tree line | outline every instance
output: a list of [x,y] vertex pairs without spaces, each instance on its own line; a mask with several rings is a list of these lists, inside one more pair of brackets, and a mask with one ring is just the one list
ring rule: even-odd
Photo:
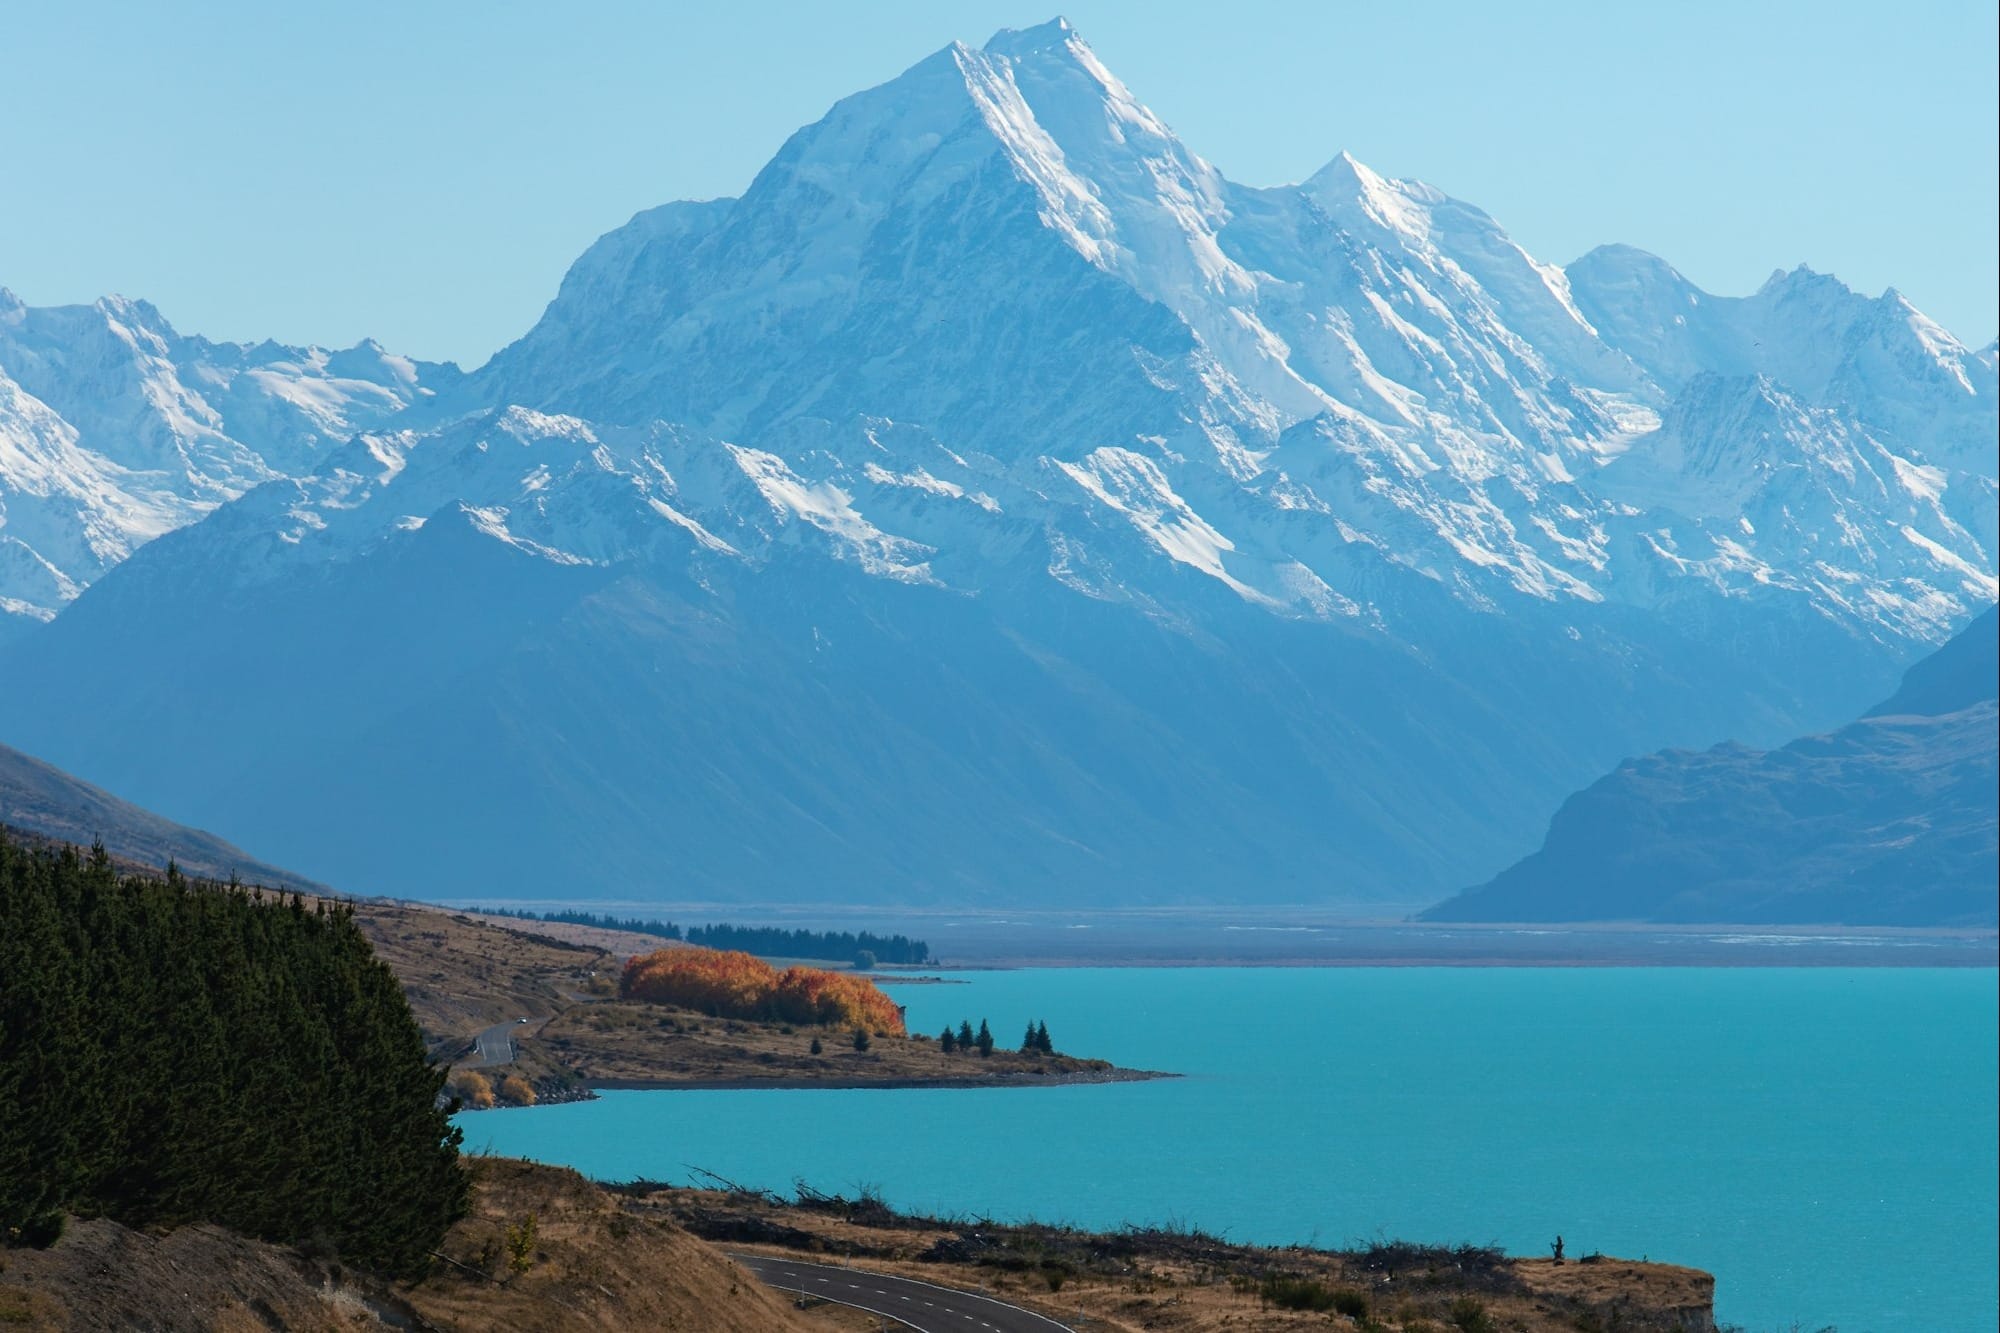
[[[981,1057],[990,1057],[997,1044],[986,1019],[982,1018],[976,1031],[968,1020],[964,1020],[955,1028],[947,1024],[938,1039],[941,1050],[946,1054],[976,1050]],[[1019,1051],[1024,1054],[1055,1054],[1054,1048],[1045,1022],[1032,1021],[1028,1023]]]
[[720,950],[740,951],[768,957],[850,961],[865,953],[881,964],[925,965],[933,961],[927,943],[898,934],[884,936],[868,931],[855,932],[744,926],[722,923],[683,927],[671,921],[648,918],[624,918],[572,909],[540,910],[477,907],[466,910],[523,920],[565,923],[646,934]]
[[24,848],[0,833],[0,1235],[10,1243],[47,1243],[59,1235],[63,1215],[104,1216],[137,1228],[209,1221],[261,1239],[328,1246],[350,1263],[397,1276],[420,1273],[447,1227],[465,1212],[467,1187],[442,1082],[396,980],[358,929],[349,906],[191,880],[170,866],[164,877],[118,875],[103,848]]

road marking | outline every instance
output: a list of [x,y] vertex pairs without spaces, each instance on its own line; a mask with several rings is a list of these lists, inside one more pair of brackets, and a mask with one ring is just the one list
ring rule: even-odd
[[[978,1328],[1000,1333],[1022,1321],[1021,1326],[1047,1329],[1054,1333],[1071,1333],[1071,1327],[1032,1310],[1012,1305],[986,1294],[915,1279],[879,1274],[906,1287],[932,1289],[964,1301],[974,1301],[1006,1311],[1012,1323],[997,1325],[982,1319],[976,1314],[937,1305],[928,1299],[920,1301],[940,1318],[953,1314],[959,1314]],[[853,1301],[842,1301],[856,1308],[887,1317],[912,1328],[918,1327],[883,1308],[869,1307]],[[757,1259],[771,1264],[772,1258],[731,1253],[731,1257],[752,1265],[754,1271]],[[824,1268],[827,1272],[836,1271],[826,1265],[803,1264],[804,1269]],[[858,1283],[843,1283],[850,1291],[863,1291]],[[816,1276],[814,1281],[823,1285],[829,1284],[828,1277]],[[875,1287],[874,1294],[895,1294]],[[912,1298],[902,1295],[901,1300],[907,1303]],[[793,1271],[791,1277],[798,1278],[797,1272]]]

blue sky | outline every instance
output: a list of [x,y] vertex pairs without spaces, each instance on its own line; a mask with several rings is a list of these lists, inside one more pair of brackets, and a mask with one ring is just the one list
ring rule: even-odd
[[1374,3],[1037,0],[1042,9],[997,3],[530,4],[472,0],[183,6],[68,0],[60,4],[7,4],[0,28],[0,281],[34,304],[88,300],[109,290],[154,301],[184,331],[342,345],[370,335],[400,351],[476,364],[531,324],[582,247],[639,209],[675,198],[737,194],[792,130],[945,44],[1066,13],[1110,66],[1196,150],[1237,181],[1266,185],[1305,177],[1343,147],[1385,174],[1420,177],[1491,212],[1536,256],[1564,263],[1600,242],[1625,241],[1663,255],[1708,290],[1735,295],[1802,261],[1873,294],[1892,284],[1969,343],[1987,342],[1997,326],[1996,21],[1992,0],[1885,3]]

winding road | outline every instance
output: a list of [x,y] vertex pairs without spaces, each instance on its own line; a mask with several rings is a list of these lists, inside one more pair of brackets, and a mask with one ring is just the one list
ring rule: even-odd
[[476,1037],[475,1057],[466,1063],[467,1067],[481,1068],[510,1063],[515,1057],[514,1037],[518,1022],[510,1021],[484,1029]]
[[729,1257],[749,1270],[765,1284],[781,1291],[842,1304],[886,1317],[920,1333],[1074,1333],[1069,1325],[987,1296],[865,1270],[799,1262],[789,1258],[731,1252]]

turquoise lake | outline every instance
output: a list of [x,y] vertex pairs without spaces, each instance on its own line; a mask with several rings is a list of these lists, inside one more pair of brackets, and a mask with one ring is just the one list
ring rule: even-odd
[[890,987],[917,1031],[984,1016],[1008,1044],[1030,1019],[1046,1019],[1059,1049],[1186,1076],[1152,1083],[1007,1090],[612,1092],[593,1102],[462,1116],[467,1146],[572,1165],[597,1178],[688,1180],[690,1164],[745,1183],[788,1191],[795,1177],[841,1193],[869,1184],[904,1208],[1107,1226],[1181,1220],[1239,1241],[1336,1245],[1379,1237],[1496,1244],[1532,1255],[1562,1233],[1568,1249],[1688,1263],[1718,1275],[1718,1319],[1756,1332],[1837,1325],[1841,1332],[1994,1329],[2000,1304],[1996,1164],[1996,972],[1983,969],[1135,969],[960,973],[966,984]]

